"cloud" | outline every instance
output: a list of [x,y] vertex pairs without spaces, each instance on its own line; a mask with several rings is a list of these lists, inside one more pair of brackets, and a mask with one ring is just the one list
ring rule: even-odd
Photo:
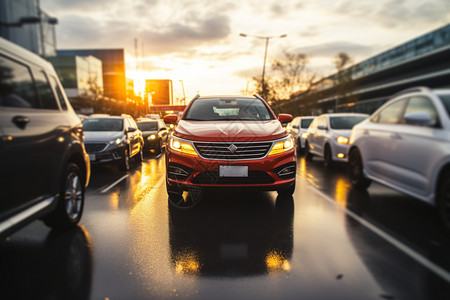
[[336,56],[339,52],[343,52],[347,53],[351,57],[357,57],[366,56],[372,54],[374,51],[373,47],[367,46],[362,45],[354,43],[342,41],[319,44],[311,46],[298,48],[293,52],[300,52],[316,58],[319,57],[332,57]]
[[331,7],[332,12],[348,19],[352,19],[357,24],[362,21],[365,22],[372,22],[386,28],[400,30],[404,28],[419,28],[425,25],[430,25],[441,24],[442,20],[446,20],[450,19],[450,2],[447,0],[418,0],[414,1],[398,0],[385,0],[381,1],[361,0],[357,1],[349,0],[340,0],[336,5]]

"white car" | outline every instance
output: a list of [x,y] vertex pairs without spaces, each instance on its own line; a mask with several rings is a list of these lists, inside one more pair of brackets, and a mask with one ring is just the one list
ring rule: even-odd
[[432,90],[425,88],[416,88],[406,90],[395,97],[381,107],[368,119],[354,127],[351,135],[348,159],[349,165],[349,175],[353,186],[359,189],[366,189],[372,180],[423,201],[438,208],[443,221],[450,229],[450,89]]
[[335,113],[331,114],[324,114],[315,118],[308,128],[305,148],[306,158],[307,160],[311,160],[314,155],[321,157],[323,157],[325,167],[330,167],[335,161],[346,162],[347,159],[348,141],[351,131],[354,125],[366,119],[370,115],[355,113]]
[[290,122],[286,128],[286,131],[292,135],[296,144],[299,153],[303,152],[305,148],[305,144],[307,133],[308,128],[311,123],[315,117],[311,116],[304,116],[300,117],[295,117],[291,123]]

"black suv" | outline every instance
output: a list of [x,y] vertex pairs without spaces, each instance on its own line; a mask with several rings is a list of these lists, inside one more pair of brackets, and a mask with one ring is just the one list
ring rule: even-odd
[[54,227],[66,227],[77,224],[81,217],[84,205],[84,193],[90,177],[90,163],[83,144],[83,133],[80,119],[76,115],[67,99],[52,65],[38,56],[0,37],[0,235],[5,236],[31,221],[42,217],[47,225]]
[[85,133],[85,146],[90,158],[91,164],[108,163],[118,163],[120,170],[124,171],[128,171],[130,167],[130,158],[135,157],[139,164],[143,159],[143,149],[144,143],[141,132],[131,116],[124,114],[120,116],[98,115],[89,117],[83,121],[83,129]]

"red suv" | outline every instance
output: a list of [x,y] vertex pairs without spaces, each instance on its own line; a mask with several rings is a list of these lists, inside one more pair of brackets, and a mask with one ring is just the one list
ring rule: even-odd
[[[286,123],[292,121],[292,116],[287,114],[280,114],[277,118],[265,100],[257,95],[253,96],[210,96],[204,97],[196,96],[190,103],[181,117],[175,130],[169,140],[166,150],[166,184],[170,204],[179,207],[189,207],[195,205],[200,197],[182,197],[183,191],[188,191],[194,195],[206,188],[211,188],[215,189],[224,188],[250,189],[278,191],[278,194],[291,196],[295,188],[296,162],[294,145],[292,137],[287,134],[281,123]],[[174,123],[178,121],[177,115],[169,115],[164,118],[165,123]]]

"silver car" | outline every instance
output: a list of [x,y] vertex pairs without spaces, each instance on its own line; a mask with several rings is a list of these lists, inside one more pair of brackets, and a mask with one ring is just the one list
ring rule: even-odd
[[450,89],[432,90],[425,88],[408,89],[392,99],[380,108],[367,120],[355,126],[351,134],[348,160],[349,164],[349,175],[354,188],[367,188],[372,180],[423,201],[431,205],[438,207],[443,221],[450,229]]
[[349,136],[354,125],[366,119],[368,116],[367,114],[347,113],[335,113],[333,114],[324,114],[316,117],[308,128],[305,148],[306,158],[307,160],[311,160],[314,155],[321,157],[323,157],[325,167],[329,167],[332,166],[333,162],[346,162],[347,158]]
[[310,125],[315,117],[311,116],[303,116],[299,117],[295,117],[292,122],[289,123],[286,128],[286,131],[292,135],[296,144],[298,152],[300,153],[304,152],[307,133],[307,131]]

